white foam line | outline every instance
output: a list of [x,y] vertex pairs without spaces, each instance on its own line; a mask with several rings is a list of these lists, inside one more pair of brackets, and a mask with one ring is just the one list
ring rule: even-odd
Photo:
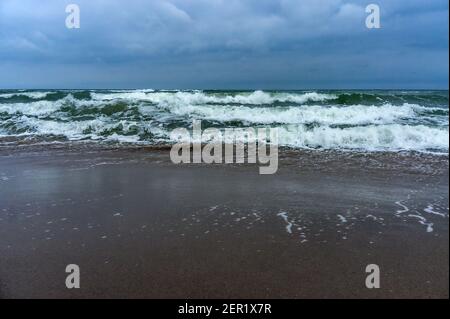
[[343,216],[338,214],[339,215],[337,215],[341,222],[343,223],[347,223],[347,219]]
[[287,225],[286,226],[286,231],[290,234],[292,234],[292,228],[293,224],[288,220],[288,217],[286,212],[281,212],[277,215],[281,217],[282,217],[284,221],[285,221]]
[[408,212],[409,212],[409,208],[401,203],[402,202],[398,201],[396,202],[395,203],[395,204],[402,207],[403,208],[402,210],[398,210],[396,211],[396,215],[402,214]]
[[428,205],[430,206],[426,206],[428,207],[424,209],[425,212],[431,214],[437,215],[442,217],[445,218],[446,216],[445,214],[434,211],[434,207],[432,205]]
[[434,230],[433,228],[434,224],[432,223],[427,222],[427,221],[423,216],[410,214],[407,216],[419,219],[419,223],[423,225],[427,226],[427,232],[433,232]]

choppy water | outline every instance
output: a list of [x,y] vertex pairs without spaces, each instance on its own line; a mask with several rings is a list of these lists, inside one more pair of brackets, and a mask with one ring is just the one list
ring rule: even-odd
[[142,144],[170,143],[170,132],[177,127],[191,128],[193,119],[202,119],[202,128],[257,127],[279,127],[279,141],[281,145],[297,148],[340,149],[360,151],[393,151],[408,150],[430,152],[448,153],[449,139],[449,91],[209,91],[120,90],[0,90],[0,143],[13,143],[37,138],[41,141],[95,140],[100,143],[111,142]]

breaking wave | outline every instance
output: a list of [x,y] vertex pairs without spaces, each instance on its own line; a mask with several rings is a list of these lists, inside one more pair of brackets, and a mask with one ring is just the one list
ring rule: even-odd
[[170,132],[177,127],[191,128],[193,119],[202,120],[203,128],[214,127],[219,129],[250,126],[279,127],[279,141],[281,145],[299,148],[340,149],[370,151],[395,151],[406,150],[448,153],[448,115],[448,91],[365,91],[326,91],[310,92],[261,91],[247,92],[223,91],[117,90],[21,91],[15,90],[2,90],[0,94],[0,138],[5,137],[21,139],[36,136],[66,140],[93,140],[101,142],[116,141],[128,143],[171,143]]

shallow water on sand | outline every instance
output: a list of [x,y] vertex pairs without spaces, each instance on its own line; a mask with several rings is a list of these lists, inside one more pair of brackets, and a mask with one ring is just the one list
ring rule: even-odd
[[[72,148],[24,146],[18,149],[0,152],[0,256],[0,297],[81,297],[244,298],[435,297],[448,297],[448,157],[425,154],[318,152],[289,150],[281,153],[279,173],[269,176],[259,175],[256,165],[175,165],[170,162],[167,150],[91,148],[77,144]],[[65,288],[65,265],[77,263],[82,271],[82,289],[71,291]],[[375,263],[381,267],[383,289],[371,290],[364,287],[366,265]]]

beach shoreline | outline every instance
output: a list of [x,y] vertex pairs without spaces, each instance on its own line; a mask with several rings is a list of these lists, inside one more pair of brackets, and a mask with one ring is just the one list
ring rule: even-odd
[[[167,147],[147,147],[119,148],[112,146],[97,147],[79,143],[1,147],[0,155],[0,231],[3,235],[0,249],[0,298],[449,298],[448,233],[448,156],[413,153],[372,153],[284,150],[280,152],[279,170],[275,175],[263,176],[258,174],[258,166],[250,164],[199,164],[177,165],[171,163]],[[70,290],[65,287],[65,266],[76,263],[81,269],[81,288]],[[368,289],[365,285],[367,264],[379,264],[381,273],[381,289]]]

